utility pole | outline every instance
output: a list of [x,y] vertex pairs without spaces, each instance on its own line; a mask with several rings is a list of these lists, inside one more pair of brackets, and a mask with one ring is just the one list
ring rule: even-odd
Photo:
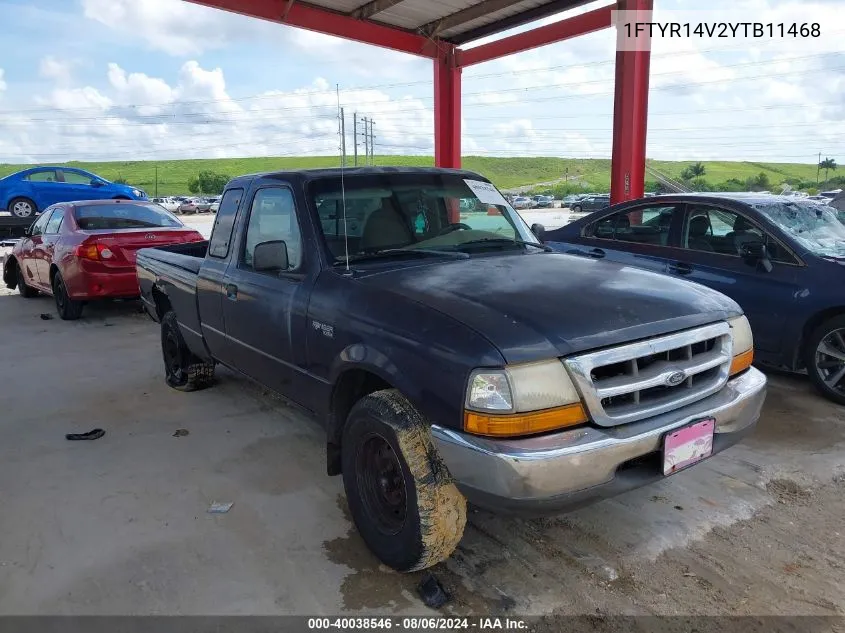
[[368,120],[365,116],[362,119],[363,128],[362,132],[364,144],[364,164],[367,165],[369,152],[368,147]]
[[154,197],[158,198],[158,173],[157,162],[155,165],[155,180],[154,191],[155,189]]
[[353,128],[354,150],[354,166],[358,167],[358,146],[357,123],[357,112],[353,112]]
[[373,119],[370,119],[370,153],[371,165],[375,165],[374,158],[374,141],[375,137],[373,133],[373,127],[374,123]]
[[340,110],[341,140],[341,144],[342,166],[346,167],[346,150],[345,127],[345,121],[344,108],[341,107]]
[[817,185],[819,185],[820,180],[820,176],[821,156],[821,152],[819,152],[817,167]]

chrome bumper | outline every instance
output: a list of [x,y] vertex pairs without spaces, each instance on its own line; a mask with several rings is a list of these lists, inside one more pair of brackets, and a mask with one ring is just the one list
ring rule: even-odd
[[728,382],[720,391],[695,403],[642,421],[609,428],[587,427],[532,438],[495,440],[471,435],[434,425],[432,431],[437,448],[458,486],[470,502],[489,509],[539,515],[570,509],[629,490],[662,478],[661,458],[662,440],[667,432],[701,418],[712,417],[716,420],[713,455],[734,444],[751,431],[758,420],[766,393],[766,377],[754,367]]

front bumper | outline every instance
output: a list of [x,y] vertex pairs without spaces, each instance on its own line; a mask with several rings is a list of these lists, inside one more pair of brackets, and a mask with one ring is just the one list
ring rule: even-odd
[[663,478],[661,456],[663,437],[667,432],[701,418],[713,417],[716,421],[713,455],[729,447],[752,431],[760,415],[766,392],[766,377],[753,367],[726,384],[719,392],[685,407],[638,422],[608,428],[584,427],[537,437],[517,439],[491,439],[471,435],[434,425],[432,431],[438,451],[462,492],[471,503],[493,510],[533,515],[541,515],[572,509],[600,499],[613,496]]

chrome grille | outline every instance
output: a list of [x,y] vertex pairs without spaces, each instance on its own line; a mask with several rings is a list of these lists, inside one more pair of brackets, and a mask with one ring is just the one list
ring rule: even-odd
[[732,356],[732,340],[728,323],[722,322],[621,346],[568,358],[564,362],[594,422],[602,426],[613,426],[635,421],[663,413],[686,405],[715,393],[724,385],[728,378]]

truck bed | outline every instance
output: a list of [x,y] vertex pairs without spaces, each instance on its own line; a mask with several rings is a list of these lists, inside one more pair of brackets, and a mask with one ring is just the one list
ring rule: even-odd
[[208,241],[194,242],[142,249],[138,253],[139,257],[141,256],[169,264],[187,271],[198,274],[208,249]]

